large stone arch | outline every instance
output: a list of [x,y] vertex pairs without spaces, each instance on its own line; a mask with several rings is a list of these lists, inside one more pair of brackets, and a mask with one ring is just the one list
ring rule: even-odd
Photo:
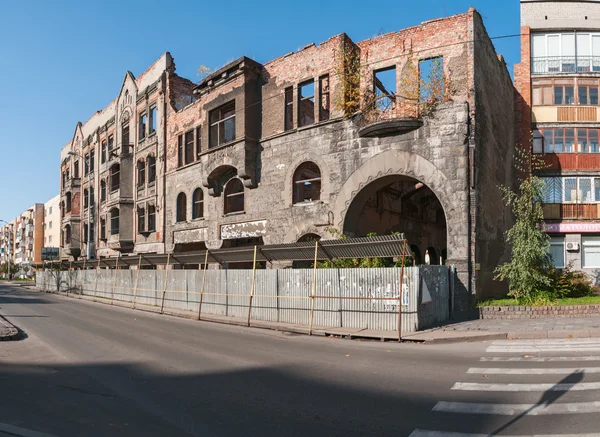
[[466,181],[452,180],[442,171],[431,162],[419,155],[408,152],[396,150],[391,150],[381,153],[369,159],[350,175],[338,193],[332,209],[334,214],[335,225],[341,232],[344,228],[344,223],[351,204],[367,185],[380,184],[384,186],[392,176],[407,176],[423,183],[435,194],[440,203],[445,214],[447,229],[448,259],[462,261],[467,259],[469,250],[468,229],[468,213],[467,196],[460,191],[465,192],[467,188]]

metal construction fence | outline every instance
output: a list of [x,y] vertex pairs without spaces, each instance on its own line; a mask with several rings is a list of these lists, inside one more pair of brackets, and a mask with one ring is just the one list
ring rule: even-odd
[[[243,270],[223,269],[191,270],[97,269],[57,271],[37,271],[36,286],[45,291],[62,291],[115,301],[129,302],[134,309],[138,304],[159,307],[162,313],[165,309],[191,311],[200,319],[205,314],[243,318],[254,320],[289,323],[308,326],[310,331],[314,327],[342,327],[375,330],[396,331],[400,334],[436,326],[449,319],[452,311],[454,273],[452,267],[440,266],[398,268],[298,269],[253,269]],[[404,270],[402,298],[399,291],[400,277]]]

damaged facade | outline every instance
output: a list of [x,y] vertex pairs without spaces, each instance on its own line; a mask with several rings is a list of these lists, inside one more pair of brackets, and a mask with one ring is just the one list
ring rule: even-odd
[[[513,87],[503,59],[497,55],[477,11],[449,17],[356,43],[344,33],[263,64],[242,56],[194,85],[175,76],[168,61],[143,83],[128,73],[120,95],[105,111],[78,128],[68,148],[85,157],[88,149],[96,149],[94,186],[114,180],[112,166],[119,163],[119,190],[110,190],[107,200],[96,199],[101,226],[95,221],[94,239],[99,257],[122,252],[172,252],[294,242],[348,235],[405,233],[418,261],[453,264],[457,269],[456,310],[467,310],[475,297],[494,293],[493,268],[509,254],[503,233],[512,222],[503,205],[498,185],[512,183],[513,121]],[[71,212],[63,218],[63,226],[71,225],[71,256],[85,253],[83,234],[86,215],[81,199],[86,180],[80,171],[76,189],[73,182],[75,158],[64,155],[63,172],[70,172],[61,192],[71,191]],[[442,70],[442,92],[434,102],[423,92],[426,68],[433,70],[437,66]],[[149,114],[155,100],[158,108],[156,140],[150,140],[148,126],[140,114]],[[113,161],[99,164],[100,145],[112,135],[115,151]],[[115,207],[119,210],[118,236],[111,235],[109,223]],[[149,181],[148,156],[155,156],[154,188]],[[183,105],[174,103],[172,93],[185,97]],[[129,124],[129,139],[122,140],[124,125]],[[146,139],[140,142],[140,126],[145,124]],[[104,225],[107,233],[98,239]]]

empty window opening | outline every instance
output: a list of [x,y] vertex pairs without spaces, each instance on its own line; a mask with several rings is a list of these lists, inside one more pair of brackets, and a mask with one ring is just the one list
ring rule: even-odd
[[193,162],[194,160],[194,131],[192,130],[185,133],[185,164],[189,164]]
[[186,222],[187,202],[185,193],[181,192],[178,196],[177,198],[176,209],[176,222]]
[[116,164],[111,167],[110,173],[111,175],[111,192],[113,192],[120,189],[120,165]]
[[156,128],[157,110],[156,106],[154,106],[150,108],[149,127],[149,133],[151,134],[155,132],[156,132]]
[[330,116],[330,88],[329,75],[325,75],[320,77],[319,82],[320,100],[319,113],[319,121],[325,121],[329,120]]
[[440,102],[443,100],[445,91],[445,82],[443,58],[441,57],[435,57],[419,61],[419,101],[422,103],[431,103]]
[[101,188],[100,197],[100,201],[101,203],[105,201],[106,201],[106,184],[105,180],[102,180],[100,183]]
[[105,141],[103,141],[101,147],[101,162],[102,164],[106,162],[107,150],[107,142]]
[[314,80],[310,80],[298,86],[299,113],[298,122],[299,127],[307,126],[315,123],[315,87]]
[[293,129],[293,87],[289,87],[285,89],[285,112],[284,129],[287,131]]
[[147,160],[148,170],[148,183],[154,183],[156,178],[156,160],[154,156],[150,155]]
[[201,127],[197,127],[196,130],[196,159],[198,160],[200,159],[201,151]]
[[137,163],[137,185],[138,187],[142,187],[145,183],[145,178],[146,166],[144,161],[140,159]]
[[84,189],[84,209],[87,209],[88,207],[89,201],[89,197],[88,190],[86,189]]
[[141,140],[145,138],[146,132],[147,119],[147,115],[145,112],[139,115],[139,121],[138,128],[139,126],[139,131],[138,136],[139,134],[139,140]]
[[145,230],[145,221],[146,219],[145,214],[145,210],[143,207],[139,207],[137,211],[138,217],[138,233],[143,233]]
[[100,238],[101,240],[105,240],[106,238],[106,220],[104,217],[100,219]]
[[183,150],[184,150],[183,139],[183,135],[179,135],[178,138],[178,167],[184,166],[183,165],[183,159],[184,155]]
[[203,193],[201,189],[197,188],[193,194],[192,215],[192,219],[203,218]]
[[294,174],[294,198],[293,200],[294,204],[320,200],[321,182],[321,175],[319,167],[314,162],[305,162],[298,167]]
[[122,126],[122,152],[123,154],[127,154],[129,150],[130,138],[129,124],[127,123]]
[[119,233],[119,228],[120,224],[119,219],[119,210],[118,208],[114,208],[110,210],[111,222],[111,227],[110,231],[111,235],[118,235]]
[[210,112],[209,148],[212,148],[233,141],[236,135],[235,128],[235,101],[232,101]]
[[155,232],[156,228],[156,207],[153,205],[149,205],[148,208],[148,232]]
[[227,184],[225,191],[225,206],[224,210],[225,214],[240,212],[244,212],[244,188],[243,184],[241,180],[237,178],[232,178]]
[[67,213],[71,212],[72,195],[71,192],[67,192],[66,195],[66,211]]
[[376,101],[376,108],[382,111],[391,110],[396,101],[397,84],[396,71],[396,67],[392,66],[384,69],[378,70],[374,72],[374,89]]

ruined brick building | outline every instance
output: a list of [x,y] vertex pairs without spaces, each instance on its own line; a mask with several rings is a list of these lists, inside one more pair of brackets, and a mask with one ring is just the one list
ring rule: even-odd
[[[76,128],[72,141],[63,149],[62,178],[64,244],[73,256],[85,255],[88,224],[93,223],[90,242],[99,257],[120,253],[174,252],[333,238],[338,233],[354,236],[405,232],[417,260],[456,265],[459,282],[457,308],[466,309],[474,296],[494,292],[493,269],[508,253],[503,233],[512,220],[502,203],[498,184],[510,184],[513,176],[513,88],[504,60],[497,55],[479,14],[471,9],[467,13],[433,21],[356,43],[342,34],[262,64],[246,57],[239,58],[194,84],[175,75],[172,58],[167,53],[139,78],[127,73],[120,93],[113,103]],[[442,92],[433,100],[423,85],[427,70],[438,66],[442,72]],[[87,186],[86,171],[93,173]],[[86,205],[92,212],[88,222]]]

